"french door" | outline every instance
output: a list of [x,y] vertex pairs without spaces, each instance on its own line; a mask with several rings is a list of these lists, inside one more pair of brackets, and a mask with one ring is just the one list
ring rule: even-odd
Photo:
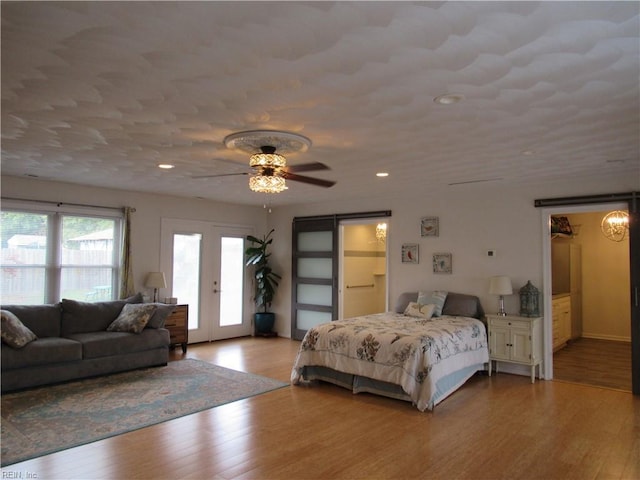
[[248,294],[248,283],[244,261],[244,238],[253,231],[247,227],[217,225],[206,222],[171,219],[163,219],[161,230],[161,267],[165,275],[169,289],[180,304],[189,304],[189,343],[195,343],[251,335],[252,304]]

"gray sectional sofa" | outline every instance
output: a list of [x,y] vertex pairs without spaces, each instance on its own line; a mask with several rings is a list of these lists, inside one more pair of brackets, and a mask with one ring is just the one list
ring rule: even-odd
[[[138,294],[125,300],[91,303],[66,300],[50,305],[3,305],[3,339],[1,349],[1,390],[4,392],[151,366],[166,365],[168,361],[169,331],[163,328],[164,320],[172,311],[175,306],[154,304],[156,308],[149,307],[143,323],[136,326],[138,333],[127,331],[109,331],[115,319],[122,319],[121,312],[138,307],[123,307],[127,304],[142,304],[142,296]],[[33,333],[24,345],[13,346],[5,342],[5,320],[8,315]]]

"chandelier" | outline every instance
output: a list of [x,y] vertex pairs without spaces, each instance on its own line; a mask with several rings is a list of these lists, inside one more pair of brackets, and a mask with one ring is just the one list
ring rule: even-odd
[[629,227],[628,225],[629,221],[627,212],[622,211],[612,211],[604,216],[601,223],[601,229],[605,237],[613,241],[620,242],[625,238]]
[[378,223],[376,227],[376,233],[375,231],[376,238],[380,243],[384,243],[386,241],[387,225],[386,223]]

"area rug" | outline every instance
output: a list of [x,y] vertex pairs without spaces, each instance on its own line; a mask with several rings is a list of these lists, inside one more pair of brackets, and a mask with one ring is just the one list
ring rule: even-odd
[[284,387],[287,383],[261,376],[237,371],[191,359],[170,362],[166,367],[150,368],[1,395],[1,462],[3,466],[110,437]]

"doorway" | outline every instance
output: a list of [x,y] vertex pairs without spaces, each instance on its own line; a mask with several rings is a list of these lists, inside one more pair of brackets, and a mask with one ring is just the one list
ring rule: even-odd
[[341,259],[340,264],[339,319],[387,311],[387,249],[388,219],[384,218],[361,220],[345,220],[340,223],[340,251]]
[[[375,232],[378,223],[387,223],[392,211],[376,211],[325,215],[306,217],[297,217],[293,218],[292,241],[291,334],[293,339],[302,340],[307,331],[316,325],[344,317],[344,300],[342,294],[347,288],[342,288],[345,275],[343,250],[344,246],[343,225],[366,225]],[[369,276],[379,277],[377,283],[384,286],[384,304],[386,310],[388,303],[386,269],[386,247],[387,241],[385,237],[384,256],[384,273],[379,269],[370,268],[364,283],[353,283],[354,290],[362,288],[375,288],[376,280],[369,280]],[[373,232],[372,243],[366,243],[372,251],[361,255],[377,260],[381,258],[373,241],[375,234]],[[356,242],[353,251],[359,251],[361,242]],[[354,257],[360,256],[359,252]]]
[[206,222],[170,219],[163,219],[161,229],[161,267],[167,278],[168,288],[179,304],[189,304],[189,344],[251,335],[251,305],[247,294],[248,282],[244,261],[244,242],[247,235],[253,233],[249,227],[217,225]]
[[555,380],[585,384],[628,391],[632,390],[631,344],[630,277],[629,238],[617,243],[608,239],[602,234],[600,225],[603,215],[613,210],[626,210],[627,204],[605,204],[586,206],[564,207],[549,212],[553,223],[567,229],[564,233],[552,232],[549,242],[549,272],[544,274],[550,285],[551,302],[551,321],[547,326],[551,332],[552,357],[547,370]]

